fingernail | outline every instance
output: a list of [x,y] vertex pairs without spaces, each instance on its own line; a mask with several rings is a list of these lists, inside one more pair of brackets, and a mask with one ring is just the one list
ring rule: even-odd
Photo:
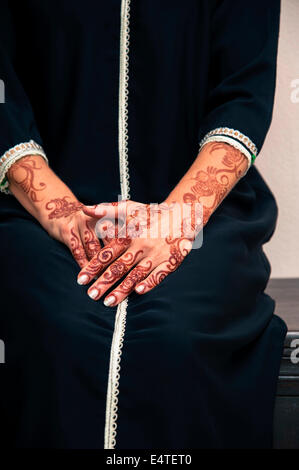
[[89,279],[87,275],[82,275],[77,279],[77,283],[80,285],[84,285],[83,284],[87,283],[88,279]]
[[97,289],[93,289],[89,292],[88,293],[89,297],[93,299],[95,299],[98,295],[98,291]]
[[140,293],[144,291],[145,287],[144,285],[140,285],[138,286],[137,286],[135,290],[136,290],[136,292]]
[[109,306],[113,304],[115,299],[114,298],[113,296],[110,296],[106,298],[103,303],[104,303],[104,305],[108,307]]

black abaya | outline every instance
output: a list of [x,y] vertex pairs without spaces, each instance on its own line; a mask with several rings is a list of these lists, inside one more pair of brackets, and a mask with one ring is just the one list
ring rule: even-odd
[[[13,196],[4,194],[0,196],[1,293],[0,338],[5,341],[6,364],[0,368],[0,408],[5,428],[5,445],[17,447],[99,448],[267,448],[272,446],[272,421],[276,386],[286,326],[274,313],[274,302],[264,291],[271,272],[262,247],[274,231],[277,213],[274,197],[256,168],[252,167],[215,212],[204,230],[203,247],[191,252],[181,266],[160,285],[144,296],[133,295],[119,308],[105,308],[102,302],[93,302],[76,282],[78,267],[67,247],[50,237]],[[142,202],[162,202],[196,157],[199,141],[216,128],[216,136],[232,139],[253,155],[262,146],[270,123],[273,105],[280,1],[194,0],[132,0],[130,15],[130,48],[126,55],[119,38],[126,19],[120,12],[125,0],[50,1],[26,0],[20,2],[3,0],[0,7],[0,76],[6,84],[6,103],[0,107],[0,156],[18,144],[34,141],[43,146],[50,165],[83,203],[91,204],[118,200],[118,194],[128,197],[129,185],[132,199]],[[119,64],[122,51],[129,61],[128,92],[128,159],[119,165],[119,130],[121,69]],[[238,137],[228,133],[238,129]]]

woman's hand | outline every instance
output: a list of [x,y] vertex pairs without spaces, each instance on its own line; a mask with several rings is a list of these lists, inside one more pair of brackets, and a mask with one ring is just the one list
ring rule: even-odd
[[[49,167],[41,156],[37,155],[30,155],[22,158],[12,165],[7,175],[10,183],[10,190],[24,207],[35,217],[49,234],[51,236],[65,244],[71,251],[74,258],[82,269],[88,262],[101,248],[100,243],[95,233],[95,227],[97,220],[85,214],[82,210],[82,205],[71,191]],[[105,244],[109,240],[103,240]]]
[[78,284],[88,284],[98,275],[98,279],[88,288],[88,295],[95,300],[99,299],[112,287],[112,292],[104,300],[105,305],[114,306],[123,300],[134,290],[140,294],[146,293],[155,287],[167,276],[178,268],[190,251],[194,240],[197,234],[207,222],[224,198],[244,174],[248,167],[248,161],[245,155],[227,143],[216,142],[206,144],[190,168],[162,205],[144,205],[132,201],[99,205],[91,207],[83,207],[84,213],[92,217],[112,219],[112,227],[116,224],[117,229],[114,237],[110,235],[112,240],[82,269],[78,276]]
[[45,204],[45,211],[40,221],[50,236],[65,244],[70,250],[79,267],[82,268],[101,250],[101,245],[95,231],[95,227],[98,220],[85,214],[82,210],[83,204],[76,200],[66,197],[51,199]]
[[[111,287],[115,288],[105,299],[105,305],[116,305],[124,299],[134,290],[139,293],[145,293],[155,287],[169,274],[177,269],[191,249],[193,240],[198,232],[206,223],[224,198],[248,169],[248,160],[241,152],[228,144],[216,142],[206,144],[188,171],[162,205],[145,205],[131,201],[118,203],[102,204],[89,208],[81,204],[71,191],[49,167],[41,156],[35,155],[25,156],[12,165],[7,174],[10,190],[24,207],[37,219],[50,235],[66,244],[82,269],[78,277],[79,284],[89,284],[95,277],[100,276],[88,290],[88,295],[98,301]],[[105,245],[102,249],[97,235],[101,237]],[[96,219],[102,219],[100,227],[96,226]],[[171,201],[179,201],[174,206]],[[191,212],[185,211],[187,205]],[[121,280],[120,285],[114,285]]]
[[[88,288],[88,295],[95,300],[100,299],[110,288],[115,287],[104,301],[105,306],[115,306],[125,299],[134,290],[140,294],[144,294],[158,285],[169,274],[176,270],[191,250],[195,234],[194,225],[191,220],[191,211],[189,216],[181,218],[181,206],[169,205],[165,204],[147,205],[131,201],[124,201],[119,203],[101,204],[91,207],[84,206],[83,210],[86,215],[102,219],[102,227],[105,219],[110,224],[107,228],[110,241],[81,271],[78,276],[78,284],[89,284],[97,276],[97,280]],[[115,228],[115,234],[110,232]]]

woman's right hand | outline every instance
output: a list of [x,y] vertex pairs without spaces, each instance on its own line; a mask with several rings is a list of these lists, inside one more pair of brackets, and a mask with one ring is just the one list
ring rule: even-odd
[[[81,209],[82,205],[71,191],[49,167],[43,158],[38,155],[30,155],[22,158],[12,165],[8,172],[7,176],[9,181],[9,189],[24,207],[29,212],[37,219],[50,236],[63,243],[69,248],[73,256],[80,268],[84,267],[92,257],[96,255],[101,248],[100,243],[95,231],[95,226],[98,220],[85,214]],[[104,245],[109,241],[103,239]]]

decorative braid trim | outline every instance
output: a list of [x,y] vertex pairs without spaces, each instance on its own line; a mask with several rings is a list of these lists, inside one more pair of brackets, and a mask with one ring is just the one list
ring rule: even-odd
[[28,155],[39,155],[43,157],[48,164],[48,160],[44,151],[42,147],[33,140],[29,140],[31,141],[25,143],[21,143],[8,150],[0,159],[0,191],[7,194],[11,194],[8,188],[9,183],[6,177],[6,174],[13,164],[21,158]]
[[[129,38],[130,0],[122,0],[121,5],[120,53],[119,92],[119,158],[120,176],[121,196],[123,200],[130,199],[129,169],[128,160],[128,97],[129,67]],[[118,305],[115,320],[114,329],[111,348],[107,392],[104,445],[104,449],[114,449],[116,444],[118,409],[118,401],[120,372],[120,364],[125,333],[128,299],[126,299]]]
[[117,422],[119,385],[120,373],[120,365],[126,324],[127,302],[128,304],[127,298],[118,305],[116,314],[113,338],[111,347],[109,371],[106,405],[105,436],[104,449],[114,449],[116,444]]
[[248,150],[241,144],[237,141],[229,137],[221,136],[214,136],[207,139],[206,139],[204,143],[200,145],[199,152],[203,147],[203,146],[211,142],[224,142],[229,144],[238,150],[241,151],[248,161],[248,166],[246,172],[247,172],[250,167],[252,163],[252,156]]
[[128,157],[128,97],[129,93],[128,89],[129,77],[129,53],[130,31],[129,27],[130,15],[130,0],[122,0],[121,7],[121,19],[120,42],[120,65],[119,88],[119,154],[120,176],[121,193],[123,198],[128,199],[130,198],[129,168]]
[[222,127],[211,131],[206,135],[200,143],[200,147],[201,146],[205,143],[205,140],[215,135],[223,135],[231,137],[241,142],[250,152],[256,156],[257,156],[258,152],[258,150],[256,146],[250,139],[239,131],[234,129],[231,129],[226,127]]

